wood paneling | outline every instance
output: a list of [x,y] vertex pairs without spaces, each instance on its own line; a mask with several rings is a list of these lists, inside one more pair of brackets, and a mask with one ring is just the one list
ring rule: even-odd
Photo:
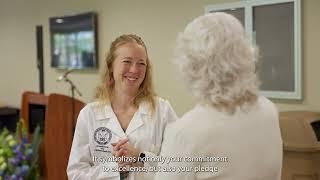
[[75,111],[75,115],[73,120],[72,117],[72,99],[67,96],[56,94],[50,94],[49,96],[46,116],[45,129],[45,135],[44,139],[45,143],[45,157],[46,161],[47,173],[48,180],[52,179],[53,180],[59,179],[60,180],[67,180],[67,176],[66,171],[67,165],[72,143],[73,135],[76,119],[80,111],[84,107],[84,103],[76,99],[74,103]]

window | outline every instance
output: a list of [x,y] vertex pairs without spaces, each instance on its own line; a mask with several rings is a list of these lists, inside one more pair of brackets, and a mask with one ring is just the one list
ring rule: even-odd
[[301,76],[301,62],[300,17],[300,0],[245,0],[233,3],[210,5],[204,8],[206,13],[218,12],[225,12],[233,15],[240,20],[244,26],[247,34],[252,41],[258,45],[260,52],[260,60],[258,66],[258,72],[261,82],[261,94],[267,97],[281,99],[302,99]]

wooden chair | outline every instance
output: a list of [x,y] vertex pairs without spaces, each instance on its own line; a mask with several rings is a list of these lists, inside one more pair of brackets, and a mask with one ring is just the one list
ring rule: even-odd
[[72,114],[72,109],[73,103],[71,98],[67,96],[58,94],[50,94],[48,100],[45,127],[45,134],[44,138],[45,144],[45,155],[47,171],[47,180],[53,179],[52,180],[60,179],[58,180],[67,180],[67,176],[66,171],[73,138],[74,128],[76,123],[76,119],[80,111],[84,107],[85,103],[75,99],[74,104],[74,117]]

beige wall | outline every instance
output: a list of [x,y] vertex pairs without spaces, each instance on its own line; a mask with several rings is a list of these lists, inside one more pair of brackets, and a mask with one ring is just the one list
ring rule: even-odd
[[[180,116],[194,105],[192,98],[178,79],[174,68],[170,62],[172,51],[177,33],[183,30],[186,24],[194,18],[204,13],[204,6],[210,4],[231,1],[215,0],[165,0],[161,1],[151,0],[56,0],[30,0],[26,1],[16,0],[0,0],[0,79],[2,83],[0,89],[0,103],[16,107],[20,106],[21,93],[26,90],[38,91],[38,73],[36,64],[35,25],[44,25],[44,45],[45,93],[54,93],[70,94],[68,85],[62,82],[56,82],[56,79],[62,72],[50,67],[50,54],[48,21],[49,17],[66,15],[88,11],[96,11],[98,15],[99,62],[102,66],[105,53],[111,41],[117,36],[124,33],[135,33],[141,35],[146,42],[153,65],[155,85],[158,95],[169,99]],[[301,109],[320,110],[320,84],[318,80],[320,63],[317,51],[319,49],[316,43],[320,41],[320,25],[319,21],[320,15],[320,0],[302,0],[303,42],[303,71],[304,101],[275,101],[281,110]],[[86,102],[92,101],[95,87],[99,80],[98,71],[83,71],[74,73],[69,76],[75,83],[83,94],[82,100]]]

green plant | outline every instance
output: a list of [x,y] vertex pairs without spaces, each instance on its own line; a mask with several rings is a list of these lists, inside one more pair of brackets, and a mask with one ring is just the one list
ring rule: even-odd
[[39,168],[38,161],[39,157],[38,152],[41,141],[40,128],[38,125],[33,133],[32,142],[29,141],[27,131],[23,124],[21,119],[17,124],[17,126],[15,134],[11,133],[6,129],[3,129],[0,134],[0,180],[4,179],[7,180],[11,180],[18,179],[16,180],[24,179],[29,180],[39,179]]

